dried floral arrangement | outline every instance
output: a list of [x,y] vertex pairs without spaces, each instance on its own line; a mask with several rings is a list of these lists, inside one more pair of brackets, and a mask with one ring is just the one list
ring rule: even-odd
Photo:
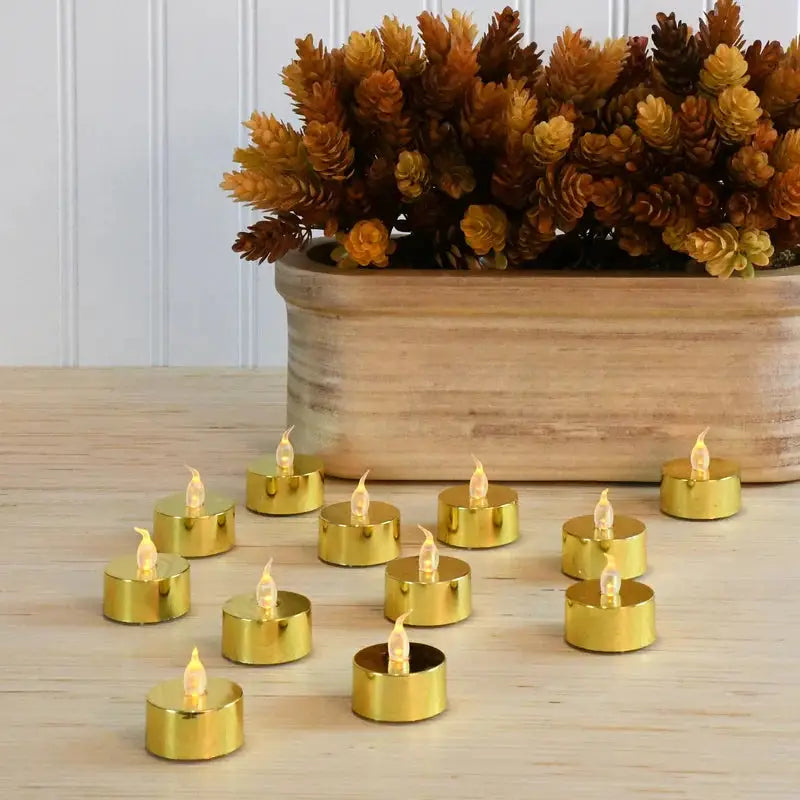
[[233,154],[241,169],[226,174],[221,185],[236,199],[268,214],[241,234],[232,248],[247,260],[272,261],[306,244],[315,228],[338,240],[331,257],[342,266],[405,266],[469,268],[540,267],[674,268],[702,263],[713,276],[753,275],[754,268],[795,262],[800,242],[800,43],[755,42],[745,49],[738,5],[732,0],[719,0],[694,32],[672,14],[658,13],[652,36],[610,40],[600,45],[567,28],[557,41],[545,66],[535,43],[523,46],[518,12],[507,7],[496,15],[480,39],[470,17],[455,11],[443,20],[426,11],[418,17],[421,44],[410,28],[387,16],[377,30],[351,34],[345,46],[329,51],[309,37],[297,40],[297,56],[282,73],[302,126],[300,130],[256,111],[246,123],[253,143]]

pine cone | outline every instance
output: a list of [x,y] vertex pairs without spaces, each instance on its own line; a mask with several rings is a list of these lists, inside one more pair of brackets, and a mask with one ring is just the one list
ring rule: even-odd
[[426,56],[431,65],[443,64],[450,49],[451,43],[450,33],[442,20],[428,11],[424,11],[417,18],[420,35],[423,41]]
[[710,167],[715,161],[719,146],[719,138],[713,117],[710,103],[705,97],[695,95],[687,97],[682,104],[678,117],[681,139],[688,161],[700,168]]
[[720,208],[721,202],[716,184],[702,182],[696,188],[694,192],[694,211],[692,216],[696,218],[698,224],[702,226],[707,226],[717,222],[720,215]]
[[788,111],[795,106],[800,98],[800,70],[789,66],[781,65],[766,78],[761,94],[764,109],[773,119]]
[[524,48],[518,47],[511,59],[509,66],[508,73],[511,78],[515,80],[524,80],[528,86],[533,86],[538,75],[542,61],[542,51],[538,50],[538,46],[536,42],[531,42]]
[[800,218],[794,217],[789,220],[778,222],[777,226],[771,234],[771,238],[777,247],[783,249],[796,250],[800,241]]
[[617,225],[622,222],[627,215],[632,198],[632,190],[629,184],[620,177],[609,177],[592,182],[591,201],[595,208],[594,215],[597,221],[610,227]]
[[730,163],[732,177],[740,183],[758,188],[766,186],[776,170],[769,165],[768,154],[751,146],[743,146],[733,156]]
[[277,170],[297,172],[305,171],[304,156],[302,152],[302,137],[291,126],[279,121],[272,115],[268,116],[254,111],[249,120],[244,123],[245,127],[249,128],[251,132],[251,139],[264,154],[266,161],[270,168]]
[[678,150],[680,142],[680,135],[678,122],[672,110],[662,97],[656,97],[651,94],[637,106],[638,112],[636,122],[639,130],[647,143],[655,149],[668,154],[674,153]]
[[630,210],[636,222],[654,227],[663,228],[675,224],[680,216],[694,207],[694,196],[697,183],[697,179],[685,173],[679,172],[665,177],[661,183],[652,184],[646,192],[639,192]]
[[348,234],[340,233],[336,236],[343,246],[344,252],[338,262],[339,266],[366,266],[373,265],[379,267],[388,267],[388,257],[396,248],[396,243],[390,239],[386,226],[378,219],[368,219],[357,222]]
[[634,36],[627,39],[627,57],[625,65],[610,93],[621,93],[650,80],[652,73],[652,57],[648,54],[649,36]]
[[701,19],[697,38],[701,55],[705,58],[716,50],[719,44],[725,44],[740,49],[744,46],[744,41],[741,34],[740,8],[735,0],[716,0],[714,9],[706,13],[706,22]]
[[493,83],[484,84],[480,78],[475,78],[466,96],[460,122],[463,141],[468,148],[480,148],[488,150],[496,150],[502,147],[506,136],[505,114],[508,98],[506,90],[503,86]]
[[596,176],[612,165],[611,154],[607,136],[603,134],[585,133],[578,141],[574,156],[576,163],[586,168]]
[[298,58],[285,67],[282,73],[283,81],[293,101],[294,110],[305,121],[333,122],[341,127],[344,123],[345,112],[337,87],[343,76],[343,55],[341,51],[335,50],[329,53],[325,51],[321,42],[315,48],[312,35],[308,35],[305,39],[296,39]]
[[778,139],[778,133],[770,119],[762,117],[759,121],[752,143],[755,148],[771,154]]
[[717,95],[723,90],[728,87],[745,85],[749,79],[747,72],[748,66],[747,62],[739,49],[720,43],[713,54],[708,56],[700,73],[700,87],[711,95]]
[[359,83],[355,90],[355,99],[356,103],[355,114],[358,121],[366,127],[380,127],[387,143],[396,148],[401,148],[411,141],[412,136],[410,119],[404,112],[404,98],[402,89],[395,73],[389,69],[383,72],[373,72]]
[[723,278],[728,278],[736,271],[741,272],[744,277],[751,277],[754,273],[754,266],[767,266],[774,252],[769,236],[766,232],[754,229],[744,231],[740,234],[733,225],[726,224],[716,227],[700,229],[687,236],[687,249],[691,258],[706,265],[706,269],[710,274]]
[[501,12],[495,13],[487,31],[479,43],[478,54],[479,73],[484,82],[502,83],[511,71],[511,60],[517,49],[522,38],[520,30],[519,12],[507,7]]
[[524,147],[531,152],[539,163],[543,165],[551,164],[559,160],[565,155],[571,144],[574,131],[574,125],[562,116],[556,116],[549,120],[536,125],[531,134],[525,134],[523,138]]
[[355,81],[359,81],[377,70],[380,70],[383,64],[384,54],[378,34],[374,31],[363,33],[355,32],[351,33],[347,43],[344,47],[344,65],[346,73]]
[[697,228],[697,221],[691,213],[685,212],[672,224],[664,228],[662,232],[662,241],[671,249],[677,252],[687,252],[688,244],[687,240],[690,233],[691,233]]
[[723,139],[731,143],[743,142],[757,130],[758,121],[762,114],[758,95],[740,86],[735,86],[723,90],[717,99],[712,102],[712,112]]
[[549,247],[556,237],[556,232],[552,215],[549,209],[536,206],[528,211],[525,218],[515,231],[513,240],[509,248],[509,260],[514,264],[521,264],[534,260]]
[[460,225],[468,245],[477,255],[486,255],[493,250],[500,253],[505,247],[508,230],[508,220],[504,212],[495,205],[470,205],[461,221]]
[[306,126],[303,141],[310,162],[317,174],[324,178],[337,181],[344,180],[351,176],[354,157],[354,150],[350,146],[350,138],[348,133],[340,128],[334,123],[327,123],[311,122]]
[[592,179],[590,175],[580,171],[575,164],[567,163],[560,165],[552,164],[548,166],[544,177],[538,180],[537,187],[542,204],[550,208],[555,218],[556,227],[565,232],[571,231],[581,218],[591,198],[592,188]]
[[653,62],[657,73],[668,89],[679,95],[685,95],[693,92],[698,78],[702,61],[697,46],[697,42],[685,23],[677,21],[674,13],[669,14],[659,13],[657,17],[657,24],[652,27],[652,38],[654,47]]
[[463,13],[453,9],[450,15],[446,17],[448,28],[451,38],[451,46],[458,44],[465,44],[471,48],[478,32],[477,26],[472,21],[472,13]]
[[645,157],[645,147],[642,139],[630,126],[624,125],[618,128],[608,136],[608,142],[609,158],[613,164],[624,167],[627,172],[636,172],[642,164]]
[[791,218],[800,216],[800,164],[784,172],[776,172],[768,188],[768,195],[769,207],[774,216],[780,219],[787,220]]
[[429,162],[427,157],[418,151],[404,150],[400,152],[394,173],[398,188],[405,200],[415,200],[426,191],[430,180]]
[[460,150],[449,149],[436,155],[434,159],[434,182],[437,188],[455,200],[475,190],[476,182],[473,170],[468,164]]
[[383,48],[385,65],[394,70],[401,80],[408,80],[421,74],[425,68],[425,60],[422,55],[420,43],[415,40],[411,27],[402,25],[396,17],[390,17],[388,15],[383,17],[382,26],[378,29]]
[[340,128],[344,128],[346,123],[346,112],[342,102],[340,92],[337,86],[328,80],[321,83],[314,83],[312,87],[302,95],[301,99],[294,107],[295,112],[307,123],[316,122],[324,124],[330,122]]
[[245,231],[239,233],[237,239],[232,247],[233,251],[239,253],[241,258],[250,261],[257,261],[262,264],[265,259],[270,263],[274,263],[288,252],[302,246],[308,237],[308,232],[303,229],[298,218],[290,214],[278,217],[264,219],[251,226]]
[[638,85],[621,94],[613,96],[603,108],[600,113],[600,118],[606,130],[611,131],[623,125],[632,125],[635,121],[639,102],[644,101],[648,95],[652,93],[651,89],[644,85]]
[[467,247],[464,238],[463,233],[458,225],[448,225],[436,229],[433,239],[433,259],[440,268],[465,269],[479,270],[481,266],[478,259]]
[[630,255],[636,257],[651,254],[658,248],[660,242],[659,233],[646,225],[626,225],[616,229],[616,239],[619,247]]
[[756,228],[764,230],[770,230],[776,226],[777,221],[769,209],[766,201],[760,193],[752,192],[735,192],[727,199],[726,210],[729,221],[739,228]]
[[771,154],[771,162],[779,172],[786,172],[796,165],[800,165],[800,130],[790,130],[780,137]]
[[768,77],[777,69],[784,53],[783,48],[778,41],[769,41],[763,48],[760,40],[755,40],[747,49],[745,56],[748,67],[748,73],[750,77],[749,88],[760,94]]
[[454,42],[443,63],[430,64],[423,74],[418,96],[417,105],[428,113],[434,111],[443,116],[462,100],[466,91],[472,84],[478,68],[477,61],[477,51],[468,43]]
[[507,103],[505,108],[503,124],[506,131],[507,147],[521,147],[524,134],[532,131],[538,108],[538,101],[528,88],[517,86],[508,89]]

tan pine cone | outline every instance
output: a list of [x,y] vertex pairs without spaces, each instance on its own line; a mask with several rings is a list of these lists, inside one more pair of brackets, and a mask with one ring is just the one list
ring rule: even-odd
[[531,132],[534,126],[538,105],[537,98],[529,89],[517,86],[509,91],[504,116],[504,125],[507,137],[507,143],[512,146],[521,145],[524,134]]
[[330,81],[325,81],[313,84],[310,90],[304,92],[301,100],[295,106],[295,111],[306,123],[317,122],[325,124],[330,122],[343,129],[346,123],[346,112],[341,100],[341,97],[338,86]]
[[724,89],[712,104],[712,111],[716,122],[719,128],[723,139],[731,143],[738,143],[744,141],[756,132],[762,112],[758,95],[741,86],[737,86]]
[[721,278],[728,278],[736,271],[749,278],[754,274],[754,266],[768,266],[774,250],[767,232],[756,229],[748,229],[740,232],[732,225],[727,223],[721,226],[699,229],[688,236],[687,241],[689,255],[698,262],[705,263],[707,272]]
[[453,8],[450,15],[446,16],[448,27],[451,37],[451,42],[455,43],[458,42],[467,44],[471,47],[478,32],[477,26],[472,22],[472,13],[463,13]]
[[268,116],[259,112],[253,112],[249,120],[242,123],[251,131],[250,136],[252,141],[265,155],[267,163],[274,169],[300,172],[304,171],[304,156],[302,150],[302,136],[289,125],[281,122],[272,115]]
[[470,205],[461,221],[460,225],[468,245],[477,255],[486,255],[493,250],[498,252],[504,249],[508,232],[508,220],[504,212],[495,205]]
[[350,137],[347,131],[341,129],[334,123],[327,123],[311,122],[306,127],[303,138],[303,142],[307,152],[309,160],[315,171],[323,178],[338,181],[346,180],[352,173],[353,169],[354,151],[350,144]]
[[700,82],[701,88],[711,95],[717,95],[723,90],[729,87],[745,85],[749,79],[747,62],[739,49],[725,44],[719,44],[713,54],[708,56],[700,73]]
[[339,266],[366,266],[373,265],[379,267],[388,267],[388,257],[396,248],[396,243],[390,239],[389,232],[383,223],[378,219],[368,219],[358,221],[348,233],[340,233],[337,237],[341,242],[346,254],[339,262]]
[[784,52],[780,43],[776,41],[767,42],[763,47],[760,40],[756,40],[747,49],[745,56],[747,62],[750,79],[748,85],[750,89],[760,94],[768,77],[778,68]]
[[559,165],[553,164],[548,166],[545,175],[538,180],[537,187],[542,203],[550,208],[555,216],[556,226],[564,232],[570,232],[581,218],[591,198],[592,186],[592,176],[580,171],[573,162]]
[[574,156],[577,163],[586,168],[596,175],[612,164],[607,135],[592,133],[585,133],[578,141]]
[[688,245],[687,241],[689,234],[693,232],[697,226],[697,221],[693,215],[687,213],[682,215],[672,224],[664,228],[662,232],[662,241],[671,249],[677,252],[687,252]]
[[353,31],[344,47],[344,65],[346,73],[354,80],[361,80],[382,67],[384,56],[383,49],[378,35],[373,29],[364,33]]
[[380,39],[383,45],[385,65],[394,70],[401,80],[407,80],[421,74],[425,68],[425,60],[422,54],[420,43],[415,40],[412,28],[400,23],[397,18],[385,15],[379,30]]
[[485,149],[498,149],[504,144],[506,134],[505,115],[508,99],[507,91],[504,86],[492,82],[484,84],[480,78],[474,78],[466,95],[460,121],[460,127],[466,147],[481,147]]
[[379,127],[386,142],[394,148],[400,149],[409,143],[412,138],[411,118],[404,111],[404,95],[396,74],[391,69],[383,72],[373,72],[357,85],[355,91],[355,114],[358,121],[366,127]]
[[551,164],[561,159],[569,149],[575,129],[573,124],[562,116],[555,116],[549,120],[536,125],[531,134],[524,135],[523,142],[525,148],[531,152],[540,164],[546,165]]
[[639,224],[622,226],[616,230],[616,239],[619,247],[630,255],[636,257],[651,254],[657,249],[660,243],[659,232],[647,226]]
[[758,188],[765,187],[772,177],[775,171],[774,167],[770,166],[768,154],[750,145],[739,148],[731,159],[730,168],[732,177],[741,184],[752,186]]
[[242,170],[224,174],[219,187],[229,192],[232,200],[269,210],[274,194],[275,177],[271,174],[254,170]]
[[456,149],[451,148],[437,154],[434,158],[434,182],[437,188],[454,199],[458,199],[475,190],[476,183],[474,172],[465,159],[463,153]]
[[632,198],[632,189],[626,181],[619,177],[610,177],[597,180],[592,183],[591,201],[595,208],[594,215],[598,222],[610,226],[614,226],[620,223],[627,215]]
[[656,97],[650,93],[646,99],[638,104],[636,123],[639,130],[646,142],[655,149],[668,154],[676,152],[680,144],[679,129],[678,121],[671,108],[662,97]]
[[420,35],[423,41],[426,56],[431,64],[443,64],[451,47],[451,37],[446,25],[439,17],[428,11],[423,11],[417,18]]
[[699,183],[695,177],[686,173],[678,172],[664,177],[660,183],[652,184],[646,192],[639,192],[630,210],[636,222],[660,228],[674,225],[680,217],[694,209],[696,189]]
[[710,103],[705,97],[693,95],[686,98],[682,104],[678,116],[681,140],[687,157],[692,164],[702,168],[711,166],[715,161],[720,145],[719,136],[714,120]]
[[788,130],[777,142],[771,154],[771,162],[778,171],[785,172],[800,163],[800,130]]
[[771,119],[762,117],[759,121],[752,143],[755,148],[771,154],[778,139],[778,133]]
[[274,263],[291,250],[301,247],[308,237],[308,233],[302,228],[298,219],[290,215],[282,217],[264,219],[251,226],[245,231],[239,233],[237,239],[232,247],[233,251],[239,253],[241,258],[250,261],[257,261],[261,263],[266,260],[270,263]]
[[726,210],[729,221],[739,228],[756,228],[764,230],[769,230],[775,227],[778,222],[769,209],[766,201],[760,193],[754,192],[735,192],[727,199]]
[[768,190],[769,207],[774,216],[780,219],[787,220],[791,218],[800,216],[800,165],[791,167],[787,172],[777,172],[770,183]]
[[651,89],[644,85],[638,85],[620,94],[612,97],[599,113],[606,129],[611,131],[623,125],[631,125],[635,122],[638,111],[638,104],[646,99],[648,95],[652,93]]
[[415,200],[426,191],[430,181],[430,174],[428,157],[418,151],[402,150],[399,155],[394,174],[400,192],[405,200]]
[[645,155],[645,146],[641,137],[628,125],[622,125],[608,136],[608,145],[609,157],[612,163],[618,166],[622,166],[629,172],[636,172],[643,163]]
[[785,65],[781,65],[766,78],[761,94],[764,109],[774,119],[791,109],[800,100],[800,69]]

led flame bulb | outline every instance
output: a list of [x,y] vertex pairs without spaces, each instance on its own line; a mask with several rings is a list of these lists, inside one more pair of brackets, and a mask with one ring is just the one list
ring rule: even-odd
[[710,453],[704,441],[704,437],[708,433],[709,429],[707,426],[699,435],[691,451],[690,460],[693,480],[708,480],[708,472],[710,461]]
[[621,577],[617,569],[614,558],[610,555],[606,555],[606,564],[599,578],[600,589],[601,606],[606,607],[619,605],[619,594],[621,586]]
[[475,469],[469,483],[469,492],[471,501],[477,503],[485,501],[488,490],[488,479],[485,473],[482,463],[473,455],[472,457],[475,464]]
[[199,510],[205,505],[205,488],[198,471],[191,467],[184,465],[191,471],[191,478],[187,486],[185,501],[186,507],[191,510]]
[[598,538],[607,538],[613,534],[614,513],[612,505],[608,499],[608,489],[604,489],[601,493],[600,498],[594,509],[594,517],[595,533]]
[[294,448],[289,440],[289,436],[294,428],[294,424],[287,429],[283,433],[276,449],[276,463],[280,470],[291,473],[293,469],[294,461]]
[[269,610],[273,610],[277,604],[277,587],[274,580],[271,575],[272,558],[270,558],[263,570],[262,575],[257,585],[256,594],[257,603],[262,609]]
[[158,555],[155,545],[152,541],[148,530],[141,528],[134,528],[135,531],[140,534],[142,538],[138,546],[136,556],[138,569],[144,572],[148,572],[154,569],[157,563]]
[[197,647],[193,647],[191,658],[185,669],[183,678],[185,695],[196,699],[206,694],[207,682],[207,678],[205,669],[199,658]]
[[406,632],[403,626],[404,620],[412,613],[413,609],[410,610],[398,616],[396,620],[392,631],[388,639],[388,668],[389,674],[396,675],[407,675],[410,670],[409,658],[410,650],[410,643]]
[[352,516],[358,519],[365,519],[367,518],[370,501],[369,494],[365,486],[365,481],[369,471],[368,469],[361,477],[357,486],[352,494],[350,503]]
[[419,571],[426,574],[432,574],[437,571],[439,562],[439,552],[434,540],[433,534],[427,529],[420,525],[417,526],[422,531],[425,536],[425,540],[421,546],[419,554]]

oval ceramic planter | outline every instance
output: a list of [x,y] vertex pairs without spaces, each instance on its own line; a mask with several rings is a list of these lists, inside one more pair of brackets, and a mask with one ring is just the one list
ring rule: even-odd
[[291,253],[276,268],[276,287],[286,302],[288,314],[288,424],[294,424],[297,451],[320,453],[330,475],[355,479],[368,467],[376,479],[466,479],[472,470],[471,452],[482,459],[491,480],[538,480],[659,481],[662,461],[688,454],[698,432],[708,424],[711,454],[739,460],[744,481],[788,481],[800,477],[800,268],[760,272],[755,280],[719,280],[704,276],[683,276],[417,270],[342,270],[318,264],[305,253]]

